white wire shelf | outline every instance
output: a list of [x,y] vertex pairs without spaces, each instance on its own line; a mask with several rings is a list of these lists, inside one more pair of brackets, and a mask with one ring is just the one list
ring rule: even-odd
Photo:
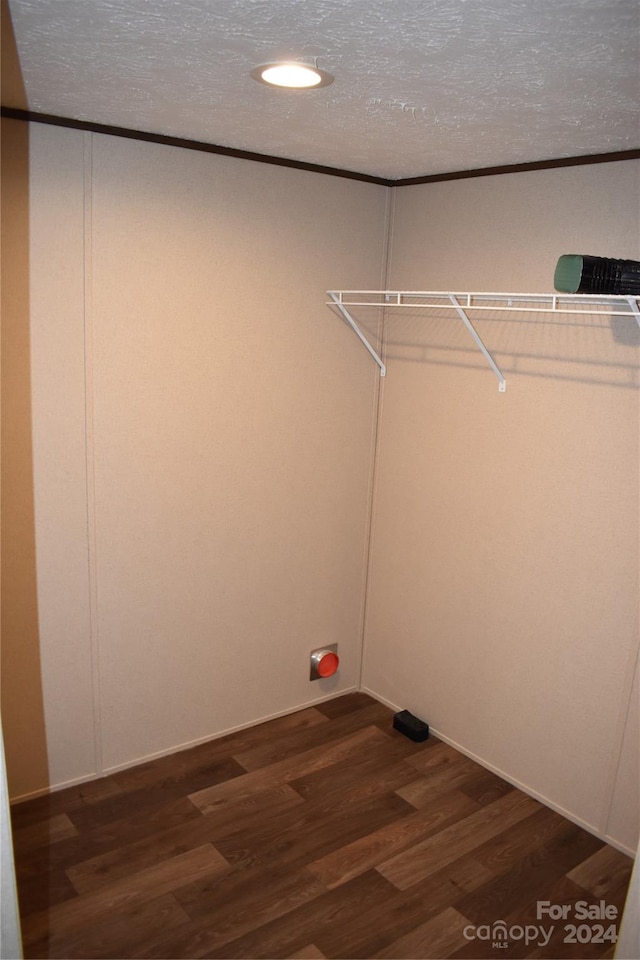
[[470,292],[363,290],[328,291],[327,305],[336,309],[358,337],[379,366],[381,376],[386,376],[386,365],[365,335],[352,315],[352,308],[366,307],[414,309],[442,315],[443,310],[453,311],[468,330],[498,380],[500,393],[506,390],[505,378],[474,326],[469,315],[480,311],[485,314],[523,313],[553,315],[570,315],[621,317],[633,317],[640,328],[640,298],[632,296],[608,295],[558,294],[486,292],[474,293]]

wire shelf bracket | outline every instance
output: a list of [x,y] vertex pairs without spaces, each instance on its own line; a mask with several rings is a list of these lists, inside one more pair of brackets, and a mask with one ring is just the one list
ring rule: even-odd
[[330,299],[326,304],[337,308],[342,317],[358,337],[380,368],[380,376],[386,376],[386,365],[358,325],[352,314],[352,307],[408,307],[428,311],[447,309],[455,311],[471,335],[497,379],[499,392],[506,392],[506,381],[500,369],[470,319],[469,314],[473,310],[504,312],[524,311],[536,314],[580,314],[584,315],[603,314],[633,317],[640,329],[640,297],[619,295],[597,296],[579,294],[459,293],[428,291],[362,291],[344,290],[327,292]]
[[380,368],[380,376],[384,377],[386,374],[386,366],[377,352],[368,340],[343,302],[341,292],[328,291],[328,295],[331,299],[330,304],[334,304],[337,308],[345,321],[351,328],[371,355]]
[[455,294],[450,294],[450,299],[455,308],[457,313],[469,331],[489,365],[498,379],[498,388],[499,392],[506,392],[506,381],[501,371],[483,342],[480,336],[465,312],[460,305]]

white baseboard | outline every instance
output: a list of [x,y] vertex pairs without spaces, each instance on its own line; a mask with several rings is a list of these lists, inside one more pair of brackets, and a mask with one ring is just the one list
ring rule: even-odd
[[[483,767],[556,812],[567,819],[621,852],[634,857],[635,851],[612,837],[604,833],[592,824],[588,823],[560,805],[471,751],[448,736],[442,731],[430,726],[430,730],[437,739],[444,742]],[[394,704],[363,685],[360,691],[369,695],[397,713],[404,708]]]
[[101,773],[90,773],[65,781],[12,797],[10,801],[11,806],[34,799],[52,794],[71,787],[76,786],[99,779],[102,775]]
[[11,805],[20,803],[99,779],[106,776],[143,764],[147,762],[184,751],[205,743],[214,741],[236,732],[253,727],[272,720],[295,713],[351,693],[358,692],[357,686],[353,686],[312,700],[304,702],[281,711],[276,712],[245,723],[236,725],[215,733],[159,751],[139,757],[124,763],[105,768],[101,771],[78,777],[14,797],[11,801]]
[[[231,727],[207,736],[106,768],[102,771],[86,775],[29,793],[11,799],[12,805],[79,785],[157,759],[187,750],[207,742],[211,742],[231,734],[320,704],[353,692],[362,692],[388,707],[395,713],[405,708],[395,704],[363,685],[359,688],[355,686],[314,699],[242,724]],[[495,774],[530,796],[621,852],[633,857],[636,851],[599,830],[593,825],[581,819],[552,800],[466,748],[438,729],[429,727],[435,738],[446,743],[484,768]]]

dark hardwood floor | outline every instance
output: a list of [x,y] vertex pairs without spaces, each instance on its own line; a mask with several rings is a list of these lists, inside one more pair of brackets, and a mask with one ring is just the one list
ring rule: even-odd
[[[392,729],[391,711],[362,694],[352,694],[259,726],[14,808],[14,837],[26,958],[487,958],[611,958],[631,869],[631,860],[434,738],[417,745]],[[553,914],[537,917],[538,903],[544,901]]]

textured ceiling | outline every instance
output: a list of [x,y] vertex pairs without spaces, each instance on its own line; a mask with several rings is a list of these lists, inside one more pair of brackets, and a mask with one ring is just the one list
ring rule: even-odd
[[[7,106],[178,137],[394,179],[632,149],[640,147],[640,5],[638,0],[8,0],[24,89],[15,76],[4,81],[2,102]],[[318,58],[318,65],[336,75],[333,85],[307,92],[274,90],[252,80],[248,72],[257,64],[281,57]]]

